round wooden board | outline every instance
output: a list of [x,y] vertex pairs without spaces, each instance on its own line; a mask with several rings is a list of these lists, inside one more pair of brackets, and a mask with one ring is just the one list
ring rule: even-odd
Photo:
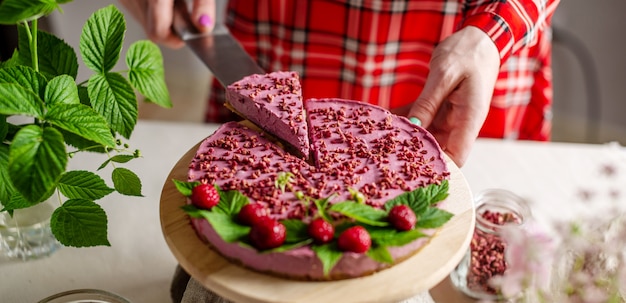
[[471,191],[459,168],[447,158],[448,166],[451,172],[449,183],[449,196],[443,203],[443,208],[453,213],[454,217],[441,228],[425,247],[413,256],[395,266],[365,277],[335,281],[324,281],[320,282],[289,280],[249,270],[231,263],[214,251],[196,235],[187,215],[179,208],[186,204],[186,198],[178,192],[171,179],[186,181],[188,166],[200,143],[198,143],[181,158],[170,172],[162,190],[160,204],[160,216],[162,228],[166,242],[181,266],[195,279],[204,286],[223,297],[235,302],[267,303],[282,302],[314,303],[321,302],[391,302],[396,303],[430,289],[444,279],[460,261],[469,246],[474,227],[475,217]]

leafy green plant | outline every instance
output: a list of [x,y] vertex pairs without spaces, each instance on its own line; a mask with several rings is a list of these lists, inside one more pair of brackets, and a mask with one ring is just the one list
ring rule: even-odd
[[[172,106],[164,78],[161,52],[156,45],[148,41],[137,41],[129,47],[125,59],[128,69],[125,73],[112,71],[120,58],[126,26],[123,14],[112,5],[96,11],[85,23],[80,38],[80,55],[84,64],[93,72],[88,80],[77,84],[78,56],[73,48],[56,36],[38,29],[38,19],[51,13],[70,0],[4,0],[0,5],[0,24],[18,24],[18,48],[10,59],[0,63],[0,195],[1,211],[12,212],[17,209],[28,208],[48,199],[53,193],[59,196],[60,204],[51,217],[51,230],[62,245],[78,247],[110,245],[107,236],[107,215],[96,201],[114,192],[130,196],[141,196],[141,180],[135,173],[120,165],[141,156],[138,150],[131,151],[124,141],[130,138],[138,118],[137,91],[149,101],[164,107]],[[101,165],[90,170],[67,170],[68,163],[75,154],[83,152],[101,153],[104,160]],[[113,166],[111,177],[113,185],[112,189],[97,172],[108,165]]]

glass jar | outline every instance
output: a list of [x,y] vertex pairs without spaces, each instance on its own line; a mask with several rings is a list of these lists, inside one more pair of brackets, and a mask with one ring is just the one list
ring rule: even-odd
[[507,270],[507,263],[505,257],[506,242],[502,237],[502,231],[506,228],[524,228],[526,222],[531,219],[531,211],[523,199],[510,191],[501,189],[488,189],[478,194],[475,198],[476,224],[469,250],[450,276],[453,285],[467,295],[475,299],[494,300],[501,299],[499,290],[494,288],[490,283],[490,279],[495,276],[501,275]]
[[52,233],[50,227],[50,219],[55,207],[59,205],[58,199],[53,197],[47,200],[31,207],[15,210],[12,215],[6,211],[0,212],[0,254],[1,258],[24,260],[24,261],[49,256],[61,246]]

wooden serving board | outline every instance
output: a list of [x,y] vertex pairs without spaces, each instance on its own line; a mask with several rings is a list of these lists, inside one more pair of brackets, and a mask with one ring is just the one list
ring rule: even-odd
[[196,235],[188,217],[180,207],[186,204],[186,198],[178,192],[171,179],[186,181],[188,166],[200,143],[198,143],[180,159],[171,171],[162,189],[160,204],[160,216],[162,229],[167,244],[182,267],[195,279],[204,286],[223,297],[235,302],[249,303],[267,303],[290,302],[306,303],[329,302],[391,302],[396,303],[414,296],[431,288],[444,279],[460,261],[468,248],[474,228],[475,217],[471,191],[459,168],[450,159],[446,160],[452,176],[449,181],[449,196],[443,203],[443,208],[455,214],[418,253],[393,267],[365,277],[335,281],[302,281],[290,280],[252,271],[231,263],[214,251]]

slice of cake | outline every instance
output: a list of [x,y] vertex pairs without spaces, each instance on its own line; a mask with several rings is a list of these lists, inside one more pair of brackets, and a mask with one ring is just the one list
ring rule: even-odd
[[[305,106],[309,133],[315,165],[288,153],[262,133],[236,122],[226,123],[202,142],[189,167],[187,184],[196,189],[199,184],[214,185],[220,197],[217,206],[203,210],[190,197],[186,210],[198,235],[226,259],[251,269],[293,279],[312,280],[333,280],[364,276],[395,265],[419,251],[436,231],[452,215],[438,207],[438,202],[446,197],[448,172],[441,150],[432,136],[422,128],[379,107],[355,101],[334,99],[307,100]],[[408,207],[415,216],[411,218],[393,215],[395,207]],[[399,227],[398,220],[410,223],[409,228]]]
[[226,97],[227,103],[233,110],[244,118],[249,120],[267,132],[289,144],[304,158],[309,158],[309,149],[308,130],[302,105],[301,87],[297,73],[280,71],[262,75],[257,74],[246,77],[239,81],[229,85],[226,91]]

